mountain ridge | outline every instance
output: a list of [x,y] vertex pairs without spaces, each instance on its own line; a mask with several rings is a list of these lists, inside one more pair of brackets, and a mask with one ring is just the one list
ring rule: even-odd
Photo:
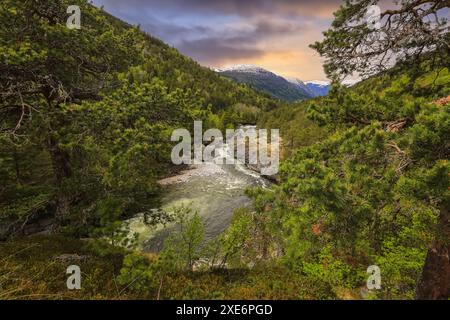
[[239,83],[247,84],[255,89],[266,93],[275,98],[289,102],[296,102],[313,98],[326,95],[329,91],[331,87],[331,82],[320,80],[313,80],[305,81],[295,77],[284,77],[271,71],[256,65],[246,64],[238,64],[220,68],[212,68],[212,70],[223,76],[231,79]]
[[[306,81],[296,77],[285,77],[259,66],[250,64],[238,64],[220,68],[212,68],[212,70],[221,75],[234,80],[239,83],[247,84],[257,90],[262,91],[276,98],[289,102],[295,102],[327,95],[331,88],[331,81],[325,80],[310,80]],[[361,81],[358,79],[347,79],[342,81],[342,85],[350,87]],[[279,83],[274,83],[276,81]]]
[[309,99],[314,97],[310,90],[308,90],[306,86],[293,83],[289,81],[285,78],[261,67],[250,65],[242,64],[219,69],[214,69],[217,73],[227,78],[229,78],[237,82],[246,84],[260,91],[264,92],[277,99],[289,102],[295,102]]

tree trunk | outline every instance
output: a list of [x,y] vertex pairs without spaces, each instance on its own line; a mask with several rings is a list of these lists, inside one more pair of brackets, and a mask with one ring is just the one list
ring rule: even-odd
[[416,299],[430,300],[447,299],[450,297],[450,215],[447,207],[444,207],[441,211],[439,218],[439,230],[438,235],[432,245],[427,254],[421,277],[416,292]]
[[71,176],[72,172],[70,166],[69,157],[66,152],[60,149],[56,140],[52,138],[48,138],[48,150],[50,154],[56,183],[57,190],[56,209],[55,217],[59,223],[62,223],[67,217],[69,213],[71,198],[64,186],[64,181]]

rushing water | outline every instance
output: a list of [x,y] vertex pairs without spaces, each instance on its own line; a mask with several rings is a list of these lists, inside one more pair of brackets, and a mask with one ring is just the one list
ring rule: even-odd
[[[206,240],[212,239],[221,233],[229,226],[233,212],[237,208],[250,205],[251,201],[244,193],[245,189],[251,186],[258,186],[267,187],[270,183],[255,172],[247,168],[244,164],[238,162],[234,165],[207,163],[201,164],[177,176],[162,180],[166,190],[162,199],[162,209],[169,211],[174,207],[183,205],[188,206],[199,213],[204,222]],[[160,227],[155,229],[144,224],[141,217],[136,217],[130,220],[131,231],[139,233],[139,243],[144,251],[157,251],[161,249],[164,241],[170,233],[173,226]],[[226,157],[230,155],[226,144],[219,142],[219,146],[225,146]]]

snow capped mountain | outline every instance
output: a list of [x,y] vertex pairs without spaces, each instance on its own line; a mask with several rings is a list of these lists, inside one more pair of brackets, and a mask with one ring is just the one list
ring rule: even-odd
[[[308,81],[304,82],[305,84],[310,90],[313,94],[314,97],[327,95],[331,88],[331,82],[329,81],[315,80],[310,80],[312,81]],[[350,87],[362,80],[359,79],[348,79],[342,81],[342,85],[349,87]]]
[[321,86],[328,86],[332,83],[328,81],[316,80],[312,80],[310,81],[306,81],[305,84],[311,84]]
[[323,96],[327,95],[331,87],[330,81],[313,80],[309,81],[304,82],[308,88],[313,92],[313,97]]
[[218,72],[234,72],[232,71],[241,72],[255,73],[262,72],[271,72],[269,71],[257,66],[248,64],[237,64],[239,65],[234,65],[222,68],[216,68],[215,71]]
[[290,102],[299,101],[312,98],[313,96],[306,86],[298,83],[293,83],[278,75],[272,72],[260,67],[252,65],[237,65],[215,70],[220,74],[238,82],[247,84],[258,90],[262,91],[278,99]]
[[[317,80],[303,81],[297,78],[285,78],[258,66],[246,64],[239,64],[221,68],[213,69],[218,73],[241,83],[245,83],[276,98],[291,102],[327,95],[331,88],[330,81]],[[355,80],[349,79],[343,81],[342,84],[350,87],[361,80]]]
[[293,78],[289,77],[290,78],[286,78],[286,80],[302,89],[303,90],[307,92],[308,92],[311,97],[316,97],[314,90],[310,90],[312,89],[306,83],[301,80],[297,78]]

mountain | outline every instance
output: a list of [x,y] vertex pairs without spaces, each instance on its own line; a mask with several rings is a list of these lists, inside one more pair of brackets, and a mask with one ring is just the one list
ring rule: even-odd
[[274,97],[284,101],[293,102],[308,99],[314,97],[311,91],[306,86],[293,83],[278,75],[263,68],[251,65],[238,65],[222,69],[214,69],[221,75],[232,79],[239,83],[245,83],[256,89],[266,93]]
[[309,81],[305,82],[306,86],[313,92],[314,96],[314,97],[323,96],[327,95],[331,87],[330,82],[325,81],[313,80],[314,81]]
[[297,78],[296,78],[288,77],[290,78],[286,78],[286,80],[293,84],[302,90],[306,91],[311,97],[315,97],[317,96],[314,91],[315,90],[311,90],[311,88],[303,81]]
[[[311,94],[314,97],[324,96],[327,95],[331,88],[331,83],[328,81],[315,80],[309,81],[304,82],[296,78],[287,79],[292,83],[306,88]],[[359,79],[348,79],[342,81],[342,85],[349,87],[353,86],[354,85],[360,81]]]
[[[225,68],[213,70],[221,75],[232,79],[239,83],[247,84],[256,89],[264,92],[275,98],[289,102],[293,102],[327,95],[331,88],[331,83],[328,81],[317,80],[303,81],[297,78],[285,78],[263,68],[252,65],[241,64]],[[350,87],[360,81],[351,79],[342,81],[343,85]]]

